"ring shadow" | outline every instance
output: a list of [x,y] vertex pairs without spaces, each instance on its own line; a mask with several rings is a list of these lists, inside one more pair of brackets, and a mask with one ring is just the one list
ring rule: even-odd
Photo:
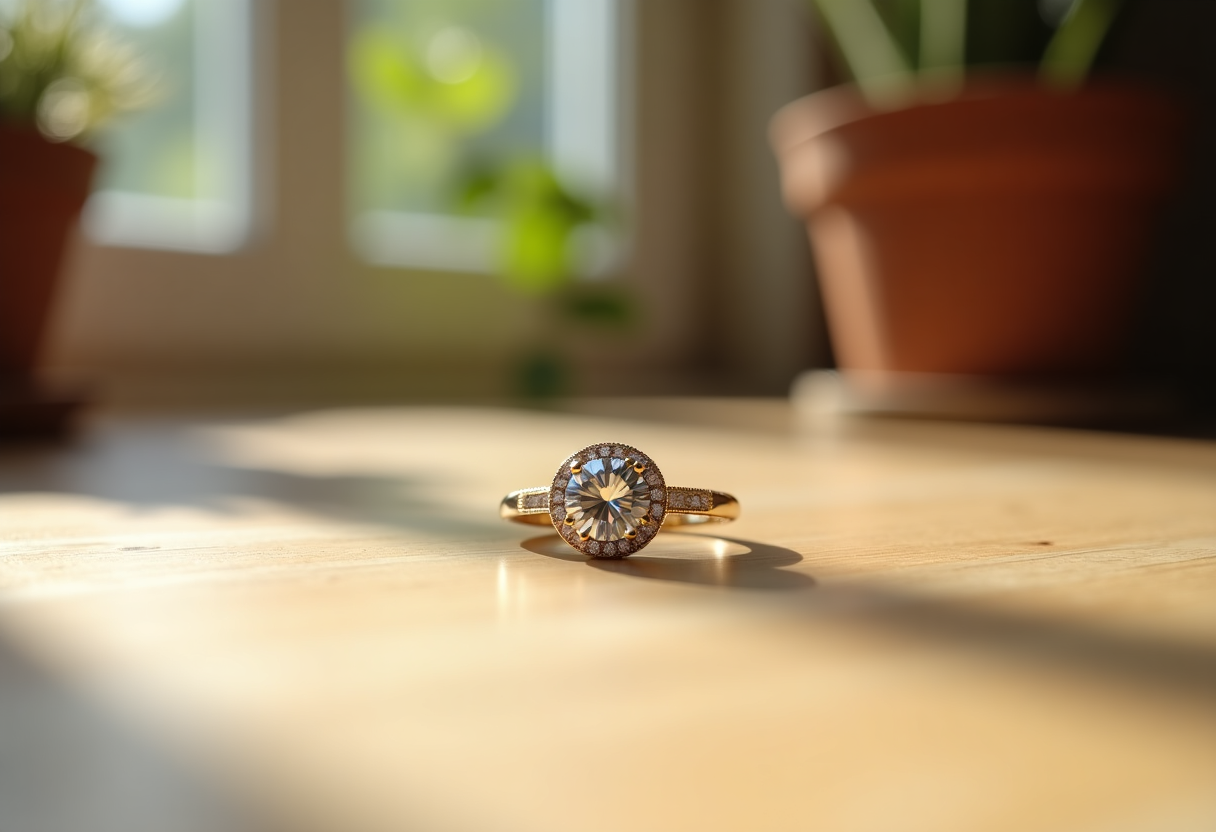
[[[810,575],[781,569],[803,561],[803,557],[792,549],[757,542],[697,533],[682,533],[664,536],[647,548],[669,551],[668,556],[633,556],[618,559],[590,558],[575,552],[558,534],[542,535],[522,541],[521,547],[538,555],[573,562],[581,562],[592,568],[638,578],[734,588],[765,590],[796,590],[813,588],[817,583]],[[746,552],[732,554],[718,554],[726,547],[742,547]]]

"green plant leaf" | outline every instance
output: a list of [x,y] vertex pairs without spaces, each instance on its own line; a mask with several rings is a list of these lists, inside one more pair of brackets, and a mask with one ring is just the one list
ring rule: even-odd
[[961,79],[965,64],[966,27],[967,19],[967,0],[921,0],[919,51],[918,65],[922,72],[929,70],[939,79],[949,78],[953,80]]
[[1114,20],[1121,4],[1121,0],[1077,0],[1057,29],[1046,49],[1040,68],[1040,77],[1046,84],[1063,89],[1074,89],[1083,83],[1090,70],[1106,34]]
[[348,53],[349,72],[353,80],[355,89],[374,107],[389,111],[413,111],[425,108],[427,99],[423,73],[409,50],[402,47],[391,31],[381,27],[369,27],[355,34]]
[[631,295],[620,288],[607,286],[579,288],[564,299],[563,307],[566,316],[577,323],[608,328],[626,328],[636,323],[637,309]]
[[540,400],[552,399],[566,392],[569,386],[569,365],[549,349],[540,349],[525,355],[520,359],[515,371],[515,385],[518,393],[527,399]]
[[568,247],[572,226],[566,217],[541,205],[526,205],[515,211],[506,221],[506,237],[502,255],[502,270],[509,283],[526,293],[541,294],[550,292],[566,283],[571,278]]
[[428,69],[416,47],[393,26],[369,26],[355,36],[349,54],[349,71],[356,90],[371,106],[382,111],[428,122],[451,132],[467,134],[481,132],[501,120],[518,97],[518,80],[513,64],[503,53],[491,47],[483,48],[470,72],[453,82],[437,78]]
[[898,106],[907,100],[913,92],[915,80],[910,65],[871,0],[814,0],[844,59],[858,87],[867,100],[876,107]]

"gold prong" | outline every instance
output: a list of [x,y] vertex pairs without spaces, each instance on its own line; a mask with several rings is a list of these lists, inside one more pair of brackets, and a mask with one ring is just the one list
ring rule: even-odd
[[590,537],[589,531],[585,533],[580,533],[578,538],[582,541],[587,541]]
[[570,468],[572,475],[577,475],[581,473],[581,465],[578,463],[573,463]]
[[648,516],[644,516],[639,519],[638,523],[641,527],[647,525],[651,522]]
[[567,516],[564,521],[565,525],[572,526],[576,523],[572,516]]
[[642,473],[646,468],[645,464],[641,463],[635,463],[633,466],[633,470],[637,473]]
[[637,534],[636,530],[630,529],[626,531],[625,536],[626,538],[631,540],[636,538]]

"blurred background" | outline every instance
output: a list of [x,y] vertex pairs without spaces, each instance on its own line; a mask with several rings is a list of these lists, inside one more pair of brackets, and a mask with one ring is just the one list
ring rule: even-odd
[[[554,394],[741,393],[784,394],[800,370],[833,365],[805,230],[782,206],[777,163],[767,140],[768,120],[784,103],[844,79],[811,5],[799,0],[510,0],[101,0],[101,13],[140,50],[159,87],[154,105],[117,119],[91,142],[104,158],[43,355],[51,376],[94,380],[109,400],[195,403],[213,400],[347,400]],[[1209,156],[1216,71],[1210,46],[1216,13],[1204,0],[1126,0],[1098,54],[1097,69],[1149,80],[1189,97],[1200,116],[1185,188],[1156,249],[1124,370],[1182,386],[1192,409],[1211,409],[1216,369],[1216,286],[1212,240],[1216,178]],[[1002,0],[1027,22],[1021,40],[1043,39],[1055,7],[1039,0]],[[1018,59],[995,51],[993,64]]]

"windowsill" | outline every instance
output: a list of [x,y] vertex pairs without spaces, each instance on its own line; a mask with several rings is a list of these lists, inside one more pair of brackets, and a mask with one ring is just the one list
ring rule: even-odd
[[109,191],[94,193],[86,205],[82,223],[90,238],[103,245],[213,254],[229,253],[239,249],[248,237],[248,214],[225,201],[188,199]]

